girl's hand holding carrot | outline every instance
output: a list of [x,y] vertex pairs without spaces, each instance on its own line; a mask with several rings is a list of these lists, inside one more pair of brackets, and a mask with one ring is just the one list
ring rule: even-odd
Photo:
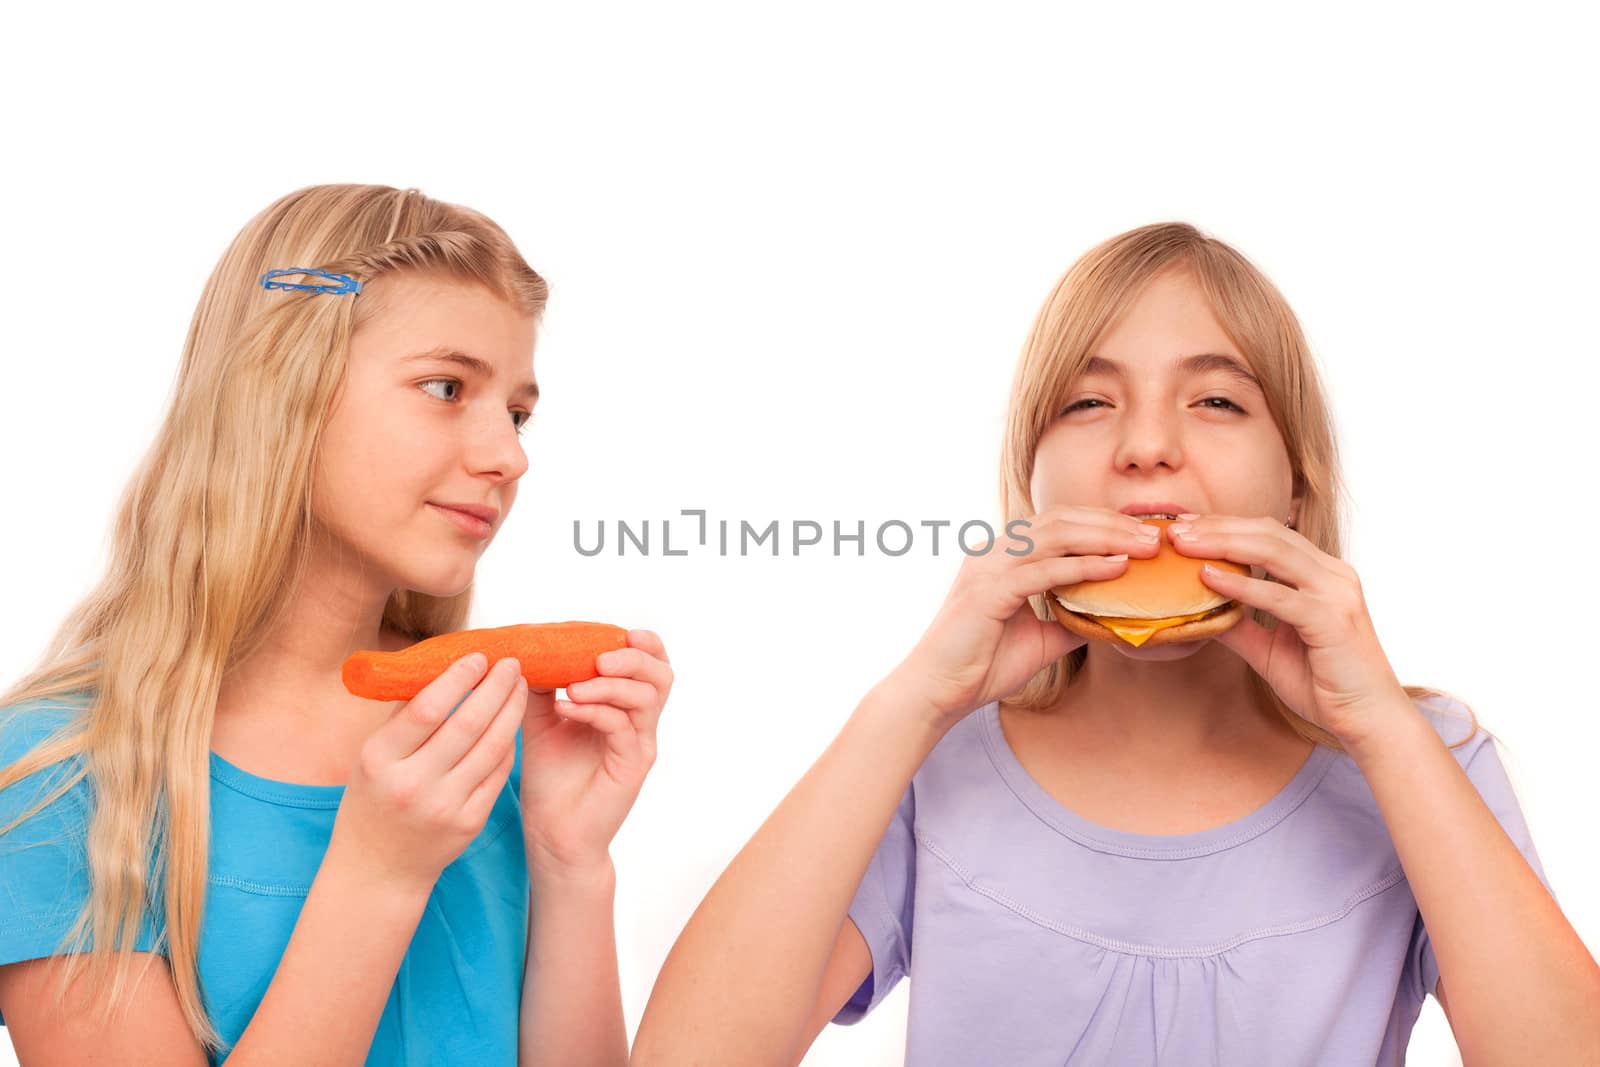
[[477,652],[455,661],[367,738],[351,773],[336,815],[328,852],[357,856],[370,869],[375,866],[391,882],[426,894],[443,871],[481,831],[514,763],[516,731],[528,702],[528,689],[515,659],[501,658],[490,667],[486,655]]
[[528,697],[524,721],[521,799],[530,873],[561,876],[592,873],[610,865],[609,844],[630,809],[655,758],[657,723],[674,677],[661,639],[650,630],[629,630],[626,647],[601,653],[595,662],[600,675],[565,686],[568,699],[556,700],[552,689],[534,689]]
[[[584,620],[465,630],[438,635],[396,652],[359,651],[343,663],[343,679],[350,692],[373,699],[423,701],[411,719],[421,722],[437,712],[436,702],[423,700],[423,694],[449,679],[456,663],[469,652],[519,666],[523,725],[522,804],[525,836],[535,873],[594,873],[609,863],[608,845],[634,800],[655,757],[655,728],[673,678],[664,648],[655,633]],[[495,792],[505,782],[515,752],[501,747],[498,732],[494,743],[507,772],[495,775]],[[566,688],[569,700],[555,701],[554,689]],[[472,730],[479,720],[470,716],[460,730]],[[418,786],[407,778],[402,783],[409,790]],[[488,808],[475,821],[481,827]]]
[[931,726],[943,731],[977,708],[1017,692],[1040,669],[1086,642],[1054,621],[1038,619],[1026,598],[1060,585],[1113,578],[1127,569],[1127,561],[1106,558],[1120,553],[1147,559],[1159,553],[1161,542],[1141,536],[1141,531],[1156,529],[1128,515],[1101,508],[1071,506],[1055,508],[1027,517],[1029,526],[1018,531],[1034,542],[1031,550],[1019,556],[1020,546],[997,540],[985,555],[967,555],[940,611],[912,651],[887,679],[900,697],[909,698],[931,718]]

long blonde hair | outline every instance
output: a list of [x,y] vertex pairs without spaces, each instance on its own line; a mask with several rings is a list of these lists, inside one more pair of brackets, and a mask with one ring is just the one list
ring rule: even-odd
[[[106,575],[64,620],[36,668],[0,696],[7,716],[29,716],[28,701],[57,696],[82,710],[0,774],[0,791],[46,766],[73,761],[36,804],[0,829],[3,836],[88,776],[96,799],[86,839],[90,897],[61,947],[69,955],[63,985],[86,966],[88,991],[107,1011],[124,994],[143,908],[165,919],[160,930],[184,1017],[203,1046],[221,1048],[202,999],[196,959],[208,868],[210,739],[218,694],[226,672],[258,649],[284,615],[305,571],[312,532],[311,480],[323,425],[345,373],[350,337],[374,309],[362,296],[264,289],[259,280],[269,268],[307,267],[347,274],[364,283],[397,272],[414,272],[483,286],[527,315],[541,316],[549,290],[498,225],[475,211],[406,190],[377,185],[335,184],[302,188],[269,205],[236,235],[207,280],[189,329],[170,409],[120,500]],[[385,604],[382,624],[418,639],[464,628],[473,594],[472,587],[447,599],[400,589]]]
[[[1169,222],[1139,227],[1106,240],[1083,255],[1062,276],[1038,313],[1020,356],[1011,392],[1000,466],[1001,510],[1007,522],[1036,513],[1030,490],[1036,447],[1102,338],[1154,277],[1171,268],[1186,268],[1204,292],[1216,318],[1260,380],[1270,413],[1290,455],[1296,493],[1304,496],[1296,514],[1295,529],[1323,551],[1340,559],[1346,501],[1329,406],[1298,320],[1278,289],[1237,250],[1185,223]],[[1008,703],[1028,710],[1056,706],[1088,658],[1082,646],[1039,671]],[[1270,706],[1307,740],[1343,750],[1335,736],[1291,711],[1258,674],[1250,673],[1252,692],[1262,706]],[[1053,619],[1053,607],[1041,593],[1029,599],[1038,618]],[[1449,697],[1430,687],[1404,686],[1409,698]],[[1252,618],[1270,630],[1277,622],[1262,611],[1251,609]],[[1466,743],[1479,728],[1469,705],[1473,731],[1450,747]]]

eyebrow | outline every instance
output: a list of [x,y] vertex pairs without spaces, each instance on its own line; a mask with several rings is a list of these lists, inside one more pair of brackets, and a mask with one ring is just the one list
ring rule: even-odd
[[[486,361],[466,353],[446,347],[442,347],[405,357],[403,364],[429,360],[453,363],[469,370],[485,379],[493,379],[495,375],[493,366]],[[532,381],[527,381],[517,387],[513,396],[521,398],[539,399],[540,393],[538,385]]]
[[[1233,356],[1217,353],[1203,353],[1185,357],[1177,362],[1180,373],[1194,375],[1220,371],[1242,384],[1260,389],[1260,382],[1246,366]],[[1085,362],[1081,376],[1105,375],[1125,380],[1126,372],[1123,364],[1098,356],[1092,356]]]

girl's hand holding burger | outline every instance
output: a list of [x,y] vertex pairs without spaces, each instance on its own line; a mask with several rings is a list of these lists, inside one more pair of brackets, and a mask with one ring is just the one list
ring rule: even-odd
[[1270,631],[1248,617],[1215,639],[1239,654],[1296,714],[1332,733],[1350,748],[1385,723],[1393,708],[1410,703],[1377,638],[1356,571],[1348,562],[1329,555],[1296,531],[1271,518],[1187,514],[1167,530],[1174,547],[1185,556],[1261,565],[1273,580],[1202,568],[1201,580],[1222,595],[1267,612],[1283,623]]
[[1113,578],[1127,570],[1128,562],[1117,555],[1152,559],[1160,550],[1159,530],[1128,515],[1102,508],[1064,506],[1035,514],[1011,536],[1032,540],[1032,549],[997,538],[987,553],[966,557],[938,614],[908,656],[897,666],[888,679],[901,695],[911,697],[930,714],[936,727],[944,729],[975,709],[1015,693],[1043,667],[1086,642],[1054,621],[1038,619],[1027,598],[1057,586]]

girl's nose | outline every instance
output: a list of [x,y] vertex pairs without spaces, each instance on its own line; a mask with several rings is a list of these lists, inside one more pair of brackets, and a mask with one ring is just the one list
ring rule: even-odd
[[1181,462],[1182,450],[1177,427],[1161,412],[1152,412],[1141,416],[1130,416],[1120,430],[1116,459],[1118,468],[1134,467],[1151,469],[1163,463],[1173,468]]
[[498,472],[506,479],[518,478],[527,470],[529,462],[512,416],[501,412],[494,426],[485,425],[493,419],[475,425],[468,445],[470,466],[476,471]]

